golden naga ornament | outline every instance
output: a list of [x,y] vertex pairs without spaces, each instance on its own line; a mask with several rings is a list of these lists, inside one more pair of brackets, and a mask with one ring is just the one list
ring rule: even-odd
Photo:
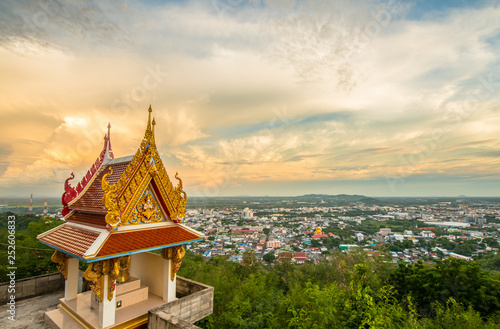
[[108,284],[108,291],[107,298],[110,302],[113,298],[114,292],[116,289],[116,281],[118,277],[120,270],[120,264],[118,259],[110,259],[112,260],[104,261],[105,262],[109,262]]
[[111,259],[109,260],[105,260],[94,263],[90,263],[87,268],[84,274],[84,279],[93,283],[91,285],[91,289],[98,297],[100,302],[104,301],[103,300],[103,296],[104,276],[107,275],[107,280],[108,285],[107,294],[107,298],[110,302],[112,300],[116,286],[116,280],[119,274],[120,267],[118,259]]
[[98,297],[100,302],[104,301],[103,300],[103,291],[102,293],[103,283],[102,267],[103,265],[102,262],[90,263],[84,273],[84,279],[93,283],[91,285],[91,289]]
[[57,250],[56,250],[52,256],[51,255],[51,260],[55,263],[60,264],[56,266],[67,281],[68,269],[68,260],[69,256]]
[[112,168],[109,168],[109,173],[105,174],[102,179],[102,189],[104,193],[103,199],[103,203],[107,209],[107,213],[105,217],[106,222],[112,227],[120,225],[120,211],[119,206],[116,200],[116,194],[117,188],[116,184],[111,187],[106,180],[109,175],[113,174]]
[[166,259],[171,259],[172,263],[171,271],[170,276],[171,281],[175,280],[175,276],[179,269],[182,263],[182,258],[185,256],[186,252],[183,246],[174,246],[176,247],[166,248],[162,250],[162,257]]

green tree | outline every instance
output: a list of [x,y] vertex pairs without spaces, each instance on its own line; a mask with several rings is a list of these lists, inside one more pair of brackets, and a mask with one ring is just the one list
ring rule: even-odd
[[263,260],[268,263],[271,263],[275,261],[275,257],[274,253],[267,253],[263,256]]
[[408,296],[413,296],[420,313],[428,316],[432,314],[431,304],[435,303],[446,304],[450,298],[466,306],[471,306],[483,316],[488,316],[500,311],[500,282],[481,269],[478,264],[474,262],[469,264],[462,260],[450,258],[443,261],[437,261],[435,266],[427,266],[420,262],[416,264],[400,264],[390,278],[389,283],[397,289],[399,301]]

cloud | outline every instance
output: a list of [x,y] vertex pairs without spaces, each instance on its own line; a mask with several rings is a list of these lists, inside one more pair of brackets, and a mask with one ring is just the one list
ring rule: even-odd
[[27,1],[19,2],[14,5],[5,2],[0,5],[0,42],[2,46],[20,55],[34,53],[38,54],[55,49],[66,51],[82,50],[82,45],[90,45],[99,46],[111,42],[115,45],[120,44],[129,44],[131,41],[128,33],[114,22],[107,13],[111,12],[128,15],[127,9],[120,4],[111,2],[97,2],[90,0],[79,2],[62,2],[54,0],[47,1]]
[[0,135],[0,168],[2,185],[23,188],[43,183],[59,188],[70,171],[84,172],[99,153],[107,124],[111,122],[113,147],[116,157],[134,153],[144,132],[148,105],[152,104],[156,123],[156,139],[169,171],[180,171],[187,187],[194,189],[236,193],[248,186],[268,186],[265,182],[314,182],[342,180],[364,181],[384,179],[387,173],[408,180],[419,175],[440,175],[462,177],[474,172],[483,177],[494,175],[500,130],[498,44],[499,27],[496,22],[500,9],[492,5],[445,8],[441,6],[426,8],[427,15],[418,15],[423,4],[385,1],[246,1],[127,3],[106,1],[58,2],[41,2],[0,3],[0,69],[3,73],[0,83],[0,117],[6,124]]

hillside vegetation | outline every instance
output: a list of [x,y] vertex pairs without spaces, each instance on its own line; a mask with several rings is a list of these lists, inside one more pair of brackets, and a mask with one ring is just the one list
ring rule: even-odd
[[[325,262],[296,265],[286,259],[267,266],[258,262],[252,254],[245,254],[244,266],[217,256],[207,261],[200,256],[196,256],[188,251],[180,268],[179,275],[213,286],[215,290],[213,315],[196,324],[203,328],[447,328],[453,329],[500,328],[500,255],[491,255],[471,264],[454,258],[434,263],[394,264],[391,257],[385,253],[372,257],[362,251],[354,251],[347,254],[340,252],[335,253]],[[7,278],[7,216],[12,215],[16,216],[16,253],[17,279],[56,271],[56,265],[49,260],[54,250],[36,241],[37,235],[61,224],[59,220],[28,215],[15,215],[11,213],[2,213],[0,217],[0,240],[4,247],[0,249],[0,276]]]
[[370,257],[361,250],[347,254],[338,253],[325,263],[295,265],[288,261],[277,262],[273,267],[255,262],[251,254],[246,254],[244,266],[217,257],[205,262],[202,257],[188,252],[179,271],[179,275],[214,286],[214,314],[197,323],[202,328],[449,328],[500,328],[500,284],[498,272],[484,271],[476,262],[468,263],[460,260],[450,259],[432,264],[417,263],[413,265],[393,264],[386,256]]

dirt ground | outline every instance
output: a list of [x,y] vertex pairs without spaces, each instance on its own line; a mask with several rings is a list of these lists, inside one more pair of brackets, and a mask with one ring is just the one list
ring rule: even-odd
[[55,308],[59,303],[59,299],[63,297],[65,292],[61,291],[52,293],[16,302],[16,321],[12,321],[7,318],[11,315],[7,312],[9,308],[6,304],[0,306],[0,328],[4,329],[49,329],[51,328],[44,323],[44,313]]

